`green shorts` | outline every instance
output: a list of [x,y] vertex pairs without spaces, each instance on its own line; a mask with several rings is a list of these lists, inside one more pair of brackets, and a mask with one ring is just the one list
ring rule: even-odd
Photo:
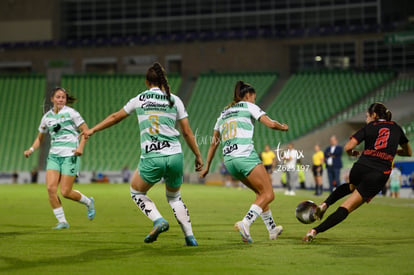
[[49,155],[47,159],[47,166],[46,170],[54,170],[59,171],[61,175],[62,174],[72,176],[77,176],[80,169],[80,157],[78,156],[61,157],[56,155]]
[[250,173],[257,165],[261,163],[261,161],[258,155],[254,150],[248,157],[235,157],[227,159],[228,160],[225,159],[224,163],[228,171],[236,178],[240,180],[246,178]]
[[176,188],[180,187],[183,181],[183,154],[179,152],[179,154],[141,159],[138,166],[138,170],[140,175],[144,181],[152,185],[158,182],[163,178],[164,178],[166,185],[172,188]]
[[391,181],[390,186],[390,191],[393,192],[399,192],[400,190],[400,184],[399,182],[395,182]]

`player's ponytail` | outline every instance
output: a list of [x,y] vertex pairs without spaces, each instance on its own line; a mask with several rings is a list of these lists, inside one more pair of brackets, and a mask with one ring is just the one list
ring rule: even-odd
[[146,76],[146,78],[149,83],[154,85],[165,91],[167,95],[167,99],[169,103],[170,108],[171,107],[175,104],[174,103],[171,98],[170,86],[169,85],[164,68],[162,67],[160,63],[156,62],[148,69]]
[[378,119],[384,119],[388,121],[391,121],[392,117],[392,115],[391,111],[386,108],[386,106],[382,103],[377,102],[372,104],[371,104],[368,109],[368,113],[371,115],[376,112]]
[[229,107],[233,106],[234,105],[240,101],[242,101],[242,100],[247,93],[256,93],[254,89],[251,85],[240,80],[238,81],[237,81],[235,86],[233,100],[228,106]]
[[57,87],[52,90],[51,97],[55,97],[53,96],[55,95],[57,91],[63,91],[66,95],[66,105],[70,105],[77,101],[77,98],[76,98],[68,93],[67,90],[61,87]]

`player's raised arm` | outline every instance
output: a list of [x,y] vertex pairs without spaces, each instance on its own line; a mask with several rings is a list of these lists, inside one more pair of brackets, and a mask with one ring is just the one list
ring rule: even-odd
[[109,115],[103,120],[97,124],[93,127],[85,131],[82,131],[81,135],[82,135],[86,138],[87,138],[92,135],[96,132],[103,130],[112,126],[118,123],[128,116],[128,114],[123,108],[118,111]]
[[281,123],[275,120],[273,120],[266,115],[262,115],[259,119],[260,122],[269,128],[276,130],[284,131],[288,131],[289,128],[287,124]]

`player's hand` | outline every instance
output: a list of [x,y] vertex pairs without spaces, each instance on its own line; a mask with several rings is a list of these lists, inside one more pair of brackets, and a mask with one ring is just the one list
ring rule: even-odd
[[93,129],[89,129],[85,131],[82,131],[79,135],[79,139],[82,135],[85,139],[87,139],[94,134],[94,130]]
[[199,177],[201,178],[205,178],[209,171],[207,168],[203,170],[199,173]]
[[201,171],[201,170],[203,167],[203,161],[201,157],[202,156],[198,156],[197,158],[196,156],[195,163],[195,169],[197,172]]
[[75,156],[82,156],[83,152],[84,151],[79,149],[79,148],[75,148],[77,149],[73,151]]
[[24,155],[27,159],[33,152],[33,151],[29,149],[30,150],[26,150],[24,151]]
[[288,131],[289,128],[288,125],[283,123],[282,126],[281,131]]
[[360,152],[356,150],[354,150],[351,152],[351,156],[356,157],[358,157],[360,154]]

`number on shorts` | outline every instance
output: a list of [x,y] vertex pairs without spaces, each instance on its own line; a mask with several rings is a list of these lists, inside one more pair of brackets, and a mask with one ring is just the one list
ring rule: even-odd
[[229,122],[225,122],[222,127],[222,139],[223,141],[236,137],[237,131],[237,122],[235,121],[231,121]]
[[159,117],[156,115],[150,115],[148,118],[151,123],[151,127],[149,129],[150,134],[154,135],[155,134],[159,134]]
[[390,135],[390,131],[389,128],[381,128],[378,133],[378,136],[375,142],[375,144],[374,146],[375,150],[383,149],[387,147],[388,141]]

